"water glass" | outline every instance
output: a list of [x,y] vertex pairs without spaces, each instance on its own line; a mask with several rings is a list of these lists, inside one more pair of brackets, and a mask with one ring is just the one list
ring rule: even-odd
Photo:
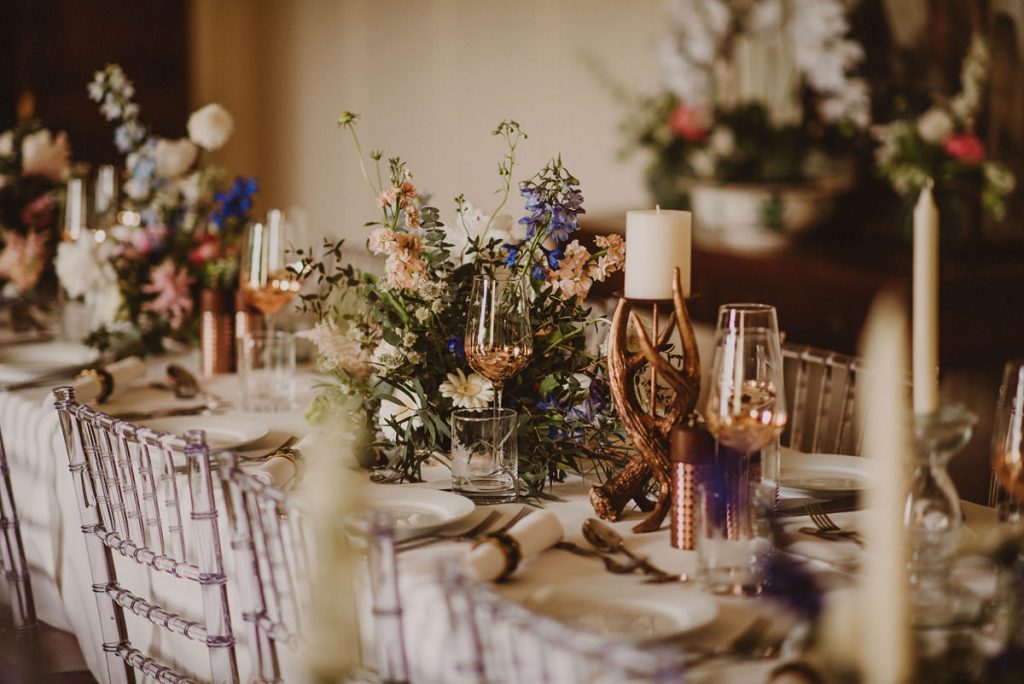
[[771,542],[762,528],[764,519],[756,491],[759,479],[758,460],[748,457],[742,452],[719,445],[713,461],[702,466],[696,493],[698,577],[708,590],[717,594],[747,595],[759,593],[758,560],[770,550]]
[[262,412],[287,411],[294,408],[296,396],[295,372],[296,364],[294,335],[284,331],[256,333],[243,336],[237,343],[237,364],[241,388],[242,408],[247,411]]
[[517,450],[517,415],[514,410],[505,408],[482,408],[478,409],[456,409],[451,416],[452,445],[451,450],[452,491],[465,495],[480,504],[491,504],[515,501],[517,496],[518,461]]

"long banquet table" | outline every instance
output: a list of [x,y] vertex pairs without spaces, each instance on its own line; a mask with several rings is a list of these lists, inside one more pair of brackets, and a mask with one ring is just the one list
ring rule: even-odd
[[[55,412],[43,403],[48,390],[34,389],[0,394],[0,424],[7,449],[40,620],[76,635],[91,672],[102,682],[105,678],[97,616],[75,496]],[[465,545],[445,543],[402,554],[400,568],[405,640],[414,681],[435,682],[467,681],[453,666],[445,599],[436,573],[440,557],[461,553]],[[613,585],[626,594],[642,578],[607,575],[599,562],[551,549],[524,564],[512,581],[501,585],[500,592],[515,600],[533,597],[546,588]],[[850,586],[861,550],[851,542],[825,542],[795,532],[809,521],[804,517],[792,517],[786,522],[787,552],[810,567],[829,588]],[[725,644],[761,614],[778,622],[780,610],[766,599],[715,597],[718,613],[713,621],[680,641],[709,646]],[[581,523],[593,514],[586,497],[588,482],[572,476],[552,492],[559,500],[543,504],[559,517],[568,540],[585,546]],[[625,536],[630,547],[671,572],[693,572],[696,554],[670,548],[667,531],[635,536],[629,530],[635,518],[614,524]],[[206,669],[205,652],[196,644],[184,644],[175,636],[174,647],[152,627],[129,618],[129,627],[142,648],[150,647],[164,659],[202,677]],[[167,406],[176,402],[167,393],[149,387],[147,382],[159,379],[169,358],[151,360],[148,379],[103,407],[111,412]],[[250,448],[254,451],[271,450],[289,435],[304,435],[310,430],[298,411],[251,416],[231,408],[225,415],[264,420],[271,433]],[[693,681],[760,682],[778,661],[742,662],[726,660],[695,672]],[[142,584],[181,609],[190,608],[161,578],[119,563],[120,580]],[[234,628],[240,642],[239,664],[243,682],[248,676],[244,628],[231,578],[234,571],[229,544],[224,544]],[[659,585],[664,600],[683,604],[702,589],[692,583]],[[221,376],[207,383],[207,390],[229,399],[238,399],[238,386],[233,376]],[[408,486],[444,488],[449,484],[444,469],[428,468],[426,482]],[[979,506],[965,505],[969,526],[985,526],[992,512]],[[834,515],[842,525],[857,525],[857,512]],[[977,576],[979,591],[991,591],[986,574]],[[463,525],[468,528],[486,512],[480,507]],[[519,504],[501,505],[505,518],[519,508]],[[174,359],[196,367],[194,354]],[[303,375],[305,387],[311,386],[312,374]]]

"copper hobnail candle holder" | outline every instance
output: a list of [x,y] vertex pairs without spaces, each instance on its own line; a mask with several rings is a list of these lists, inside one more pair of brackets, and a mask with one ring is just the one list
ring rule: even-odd
[[233,372],[235,367],[234,340],[235,311],[234,292],[229,290],[203,289],[200,293],[200,368],[203,375],[209,377],[216,374]]
[[[683,294],[680,271],[676,268],[673,275],[673,311],[664,330],[659,330],[658,301],[649,302],[653,315],[653,332],[649,334],[638,316],[633,315],[633,306],[642,302],[620,298],[612,319],[608,341],[608,369],[611,392],[617,411],[630,438],[639,453],[606,483],[591,489],[590,497],[596,513],[605,520],[617,520],[629,499],[643,500],[651,476],[657,481],[658,497],[646,518],[632,529],[636,532],[649,532],[659,529],[669,509],[671,486],[670,436],[673,428],[693,412],[700,392],[699,352]],[[675,329],[680,333],[682,368],[677,368],[663,354]],[[649,365],[651,372],[649,397],[643,402],[636,387],[639,374]],[[636,335],[639,351],[630,351],[627,347],[627,336],[630,326]],[[659,395],[659,378],[675,395],[670,399]]]

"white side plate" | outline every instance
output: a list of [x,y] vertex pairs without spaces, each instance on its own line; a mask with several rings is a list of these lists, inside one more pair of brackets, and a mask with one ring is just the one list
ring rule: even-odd
[[830,454],[807,454],[783,448],[780,455],[780,486],[785,490],[799,495],[826,496],[850,495],[867,488],[870,482],[870,476],[868,470],[869,463],[860,457]]
[[46,342],[9,345],[0,347],[0,383],[11,383],[30,382],[47,375],[67,369],[69,372],[96,363],[100,357],[95,350],[79,344],[60,342]]
[[180,435],[189,430],[205,430],[210,451],[231,450],[252,443],[266,436],[269,431],[265,424],[261,421],[233,416],[175,416],[141,421],[139,423],[154,430]]

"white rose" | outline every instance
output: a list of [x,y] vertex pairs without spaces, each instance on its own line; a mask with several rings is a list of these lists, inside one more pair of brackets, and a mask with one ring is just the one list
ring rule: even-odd
[[192,113],[187,124],[189,136],[194,143],[210,151],[217,150],[225,144],[233,132],[233,117],[222,105],[211,103]]
[[946,110],[937,107],[933,107],[920,116],[917,122],[917,131],[925,142],[936,145],[942,145],[954,134],[955,124],[952,117]]
[[13,155],[13,140],[14,136],[13,131],[9,130],[0,135],[0,156],[7,157]]
[[378,415],[378,422],[381,432],[388,441],[395,442],[397,438],[397,433],[392,423],[402,426],[408,421],[412,428],[422,427],[422,420],[417,413],[422,407],[418,396],[411,396],[403,390],[396,388],[391,392],[391,397],[398,401],[382,400]]
[[104,287],[86,294],[85,301],[91,315],[91,320],[93,327],[106,326],[114,322],[121,306],[122,300],[121,293],[116,281],[107,283]]
[[68,166],[70,155],[70,149],[65,131],[60,133],[55,137],[49,130],[43,129],[22,138],[22,176],[41,176],[56,182],[61,180]]
[[194,163],[198,154],[198,149],[194,143],[184,137],[175,141],[160,139],[156,144],[153,151],[157,175],[166,178],[175,178],[185,173]]
[[718,157],[728,157],[732,155],[735,150],[735,138],[731,130],[722,126],[716,126],[708,139],[708,144],[711,152]]

